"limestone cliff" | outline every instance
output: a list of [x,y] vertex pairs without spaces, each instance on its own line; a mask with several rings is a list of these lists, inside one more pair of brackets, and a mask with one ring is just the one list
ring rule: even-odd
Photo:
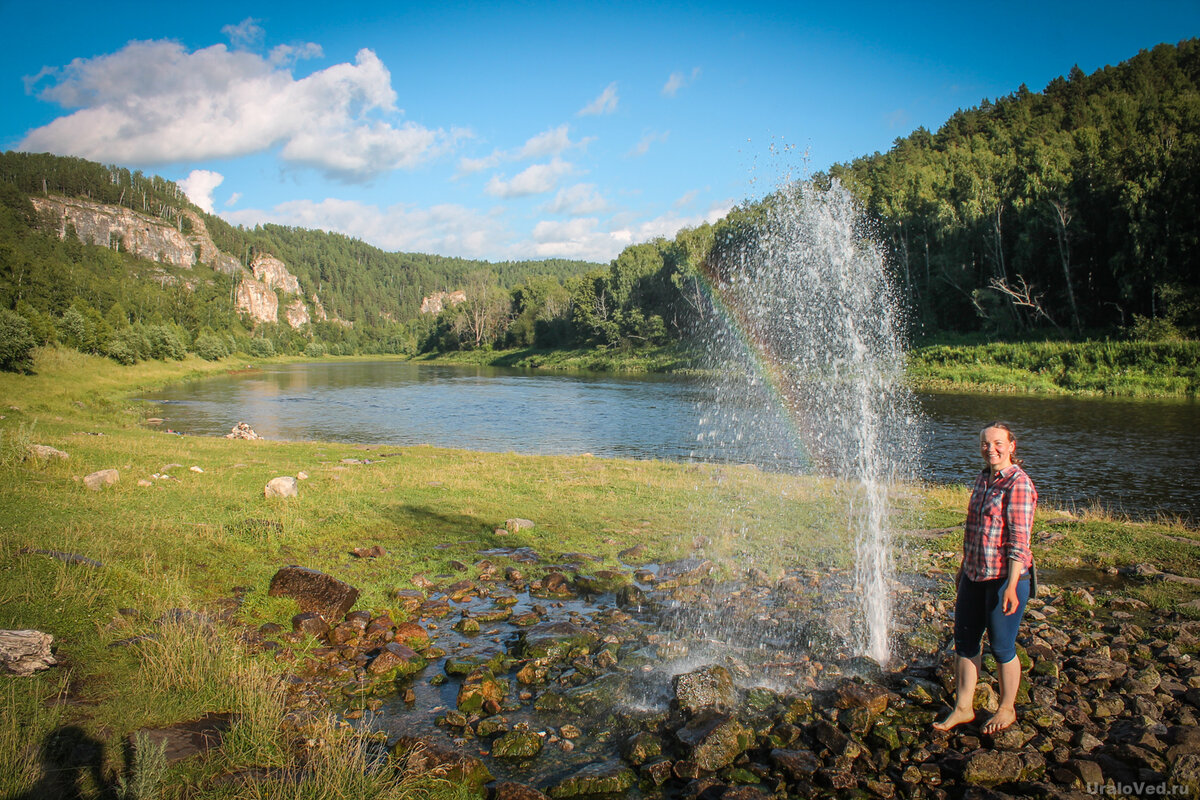
[[278,299],[275,291],[264,283],[246,275],[237,286],[235,296],[235,307],[238,312],[248,314],[254,322],[273,323],[278,321]]
[[467,301],[466,295],[464,291],[459,290],[454,292],[436,292],[429,296],[423,298],[420,313],[425,314],[438,314],[447,306],[456,306]]
[[297,278],[289,272],[285,264],[280,260],[269,254],[258,254],[251,263],[250,268],[256,278],[272,288],[277,288],[289,294],[300,294],[300,288]]
[[310,322],[310,318],[308,310],[302,298],[297,297],[286,307],[285,314],[286,320],[291,328],[297,329]]

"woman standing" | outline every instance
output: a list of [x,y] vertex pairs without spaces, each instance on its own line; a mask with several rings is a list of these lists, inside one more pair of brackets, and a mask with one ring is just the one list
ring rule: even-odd
[[981,639],[985,630],[998,665],[999,709],[983,726],[983,733],[995,733],[1012,725],[1016,718],[1015,701],[1021,677],[1021,667],[1016,655],[1016,635],[1029,595],[1029,571],[1032,566],[1030,536],[1037,499],[1036,489],[1016,457],[1016,440],[1007,423],[994,422],[981,431],[981,453],[985,463],[972,492],[965,525],[963,558],[958,572],[954,630],[955,643],[956,705],[946,719],[933,723],[935,730],[945,731],[974,718],[974,695],[981,663]]

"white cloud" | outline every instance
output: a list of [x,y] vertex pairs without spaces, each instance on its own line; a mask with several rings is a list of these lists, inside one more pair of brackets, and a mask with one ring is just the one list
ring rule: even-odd
[[258,24],[261,20],[248,17],[236,25],[229,24],[222,27],[222,31],[234,46],[247,47],[254,46],[262,41],[265,35],[264,29]]
[[559,190],[554,200],[542,208],[547,213],[580,216],[599,213],[608,209],[608,203],[598,192],[595,184],[584,184],[580,183]]
[[249,209],[222,214],[231,223],[251,226],[267,222],[337,232],[361,239],[384,250],[432,253],[469,258],[495,258],[508,256],[507,244],[512,239],[499,218],[499,209],[484,213],[451,203],[427,208],[399,204],[383,208],[350,200],[328,198],[322,201],[300,200],[283,203],[270,210]]
[[590,217],[561,221],[543,221],[534,226],[531,243],[512,248],[528,252],[529,248],[539,257],[556,257],[577,258],[603,262],[613,259],[625,246],[661,238],[672,238],[683,228],[697,226],[706,222],[711,223],[727,214],[733,204],[728,201],[724,204],[713,205],[703,214],[684,216],[671,213],[643,221],[626,220],[624,225],[611,220],[603,229],[598,218]]
[[76,155],[99,161],[144,165],[240,156],[282,145],[282,158],[316,168],[343,180],[364,180],[384,171],[412,166],[430,159],[450,148],[463,133],[429,129],[411,122],[400,123],[390,72],[370,49],[360,49],[353,64],[342,62],[298,80],[288,71],[253,53],[229,50],[222,44],[191,52],[173,41],[132,42],[116,53],[91,59],[78,59],[49,75],[54,81],[39,97],[78,110],[30,132],[19,145],[20,150]]
[[569,134],[569,125],[563,124],[537,134],[526,141],[522,147],[511,150],[495,150],[488,156],[481,158],[462,157],[458,166],[458,175],[468,174],[493,168],[505,162],[555,156],[574,148],[584,149],[592,141],[592,137],[585,137],[577,141],[571,141]]
[[661,93],[665,96],[672,97],[676,95],[679,90],[691,84],[700,76],[701,72],[700,67],[696,67],[691,70],[690,76],[678,71],[671,73],[668,79],[662,88]]
[[691,204],[695,200],[699,193],[699,190],[691,190],[682,195],[674,202],[672,207],[675,209],[679,209]]
[[191,171],[187,177],[177,182],[178,186],[184,191],[190,201],[207,213],[213,213],[213,191],[224,181],[224,175],[214,171],[197,169]]
[[241,192],[233,192],[224,204],[226,208],[231,208],[238,203],[242,196]]
[[617,83],[613,82],[608,85],[599,96],[577,112],[577,116],[610,114],[616,111],[619,100],[617,89]]
[[657,132],[651,132],[645,133],[639,142],[625,155],[632,156],[641,156],[646,154],[651,146],[656,142],[666,142],[670,133],[669,131]]
[[323,57],[323,48],[318,44],[310,42],[295,45],[281,44],[270,50],[269,59],[272,64],[279,66],[285,66],[303,60]]
[[532,165],[519,173],[509,181],[500,176],[493,176],[485,186],[485,192],[495,197],[518,197],[544,193],[553,190],[561,177],[572,172],[574,168],[572,164],[556,157],[549,163]]

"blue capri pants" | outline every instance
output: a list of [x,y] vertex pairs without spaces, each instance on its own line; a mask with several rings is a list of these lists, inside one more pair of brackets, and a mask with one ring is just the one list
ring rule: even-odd
[[1029,577],[1027,573],[1019,579],[1017,586],[1018,609],[1010,615],[1004,615],[1002,599],[1007,577],[977,582],[963,576],[958,587],[955,611],[954,632],[956,654],[964,658],[974,658],[980,654],[983,632],[987,631],[991,650],[999,664],[1007,663],[1016,657],[1016,636],[1029,596]]

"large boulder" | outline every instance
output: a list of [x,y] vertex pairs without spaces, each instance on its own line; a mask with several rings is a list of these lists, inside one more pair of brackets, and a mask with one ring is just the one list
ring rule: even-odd
[[359,590],[333,577],[315,570],[292,565],[279,569],[272,579],[268,592],[269,596],[282,596],[294,598],[303,612],[317,613],[328,622],[335,623],[341,620],[359,598]]

